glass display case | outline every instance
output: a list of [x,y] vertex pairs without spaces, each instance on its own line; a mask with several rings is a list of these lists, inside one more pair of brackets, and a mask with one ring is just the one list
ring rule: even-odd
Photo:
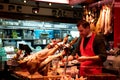
[[[26,41],[24,42],[30,43],[28,44],[34,48],[38,46],[42,46],[43,49],[45,45],[49,43],[51,39],[56,38],[62,38],[66,36],[68,34],[72,36],[72,37],[76,37],[72,35],[75,34],[70,31],[78,32],[76,26],[77,25],[72,23],[68,23],[52,22],[37,21],[27,20],[21,20],[5,19],[0,19],[0,38],[1,38],[3,43],[2,46],[10,46],[19,47],[16,45],[18,45],[17,43],[21,41]],[[78,35],[80,34],[76,35],[76,36],[80,36]]]

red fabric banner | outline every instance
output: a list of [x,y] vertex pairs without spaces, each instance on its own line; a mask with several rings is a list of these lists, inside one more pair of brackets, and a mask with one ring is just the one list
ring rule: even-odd
[[114,47],[116,47],[118,43],[120,43],[120,1],[118,0],[115,1],[119,1],[119,2],[115,2],[114,6],[113,10],[114,8],[114,16],[113,14],[114,18]]

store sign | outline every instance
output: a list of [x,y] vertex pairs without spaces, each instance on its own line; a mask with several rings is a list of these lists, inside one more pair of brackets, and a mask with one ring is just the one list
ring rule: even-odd
[[4,4],[0,4],[0,11],[4,11],[15,12],[22,12],[22,6],[9,4],[8,5]]
[[8,11],[11,11],[22,12],[22,6],[9,5],[8,6]]
[[[81,12],[79,11],[76,12],[72,11],[59,9],[45,8],[38,8],[37,11],[36,10],[36,8],[30,6],[16,5],[10,4],[6,4],[0,3],[0,12],[12,12],[16,13],[31,14],[39,15],[48,16],[62,17],[71,18],[76,18],[74,17],[79,18],[79,14],[77,14]],[[35,10],[36,12],[34,12]]]
[[61,10],[53,9],[52,11],[52,15],[58,17],[66,17],[66,13],[65,15],[66,11],[65,10]]
[[57,3],[61,3],[68,4],[69,2],[69,0],[34,0],[37,1],[41,1],[48,2]]

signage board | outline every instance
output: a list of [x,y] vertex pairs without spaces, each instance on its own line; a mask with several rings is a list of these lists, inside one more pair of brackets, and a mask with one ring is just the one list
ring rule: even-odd
[[34,0],[36,1],[40,1],[47,2],[58,3],[69,4],[69,0]]
[[[18,5],[4,3],[0,3],[0,12],[7,12],[16,13],[31,14],[39,15],[48,16],[62,17],[71,18],[76,18],[74,17],[78,18],[82,16],[78,14],[82,12],[77,11],[65,10],[59,9],[55,8],[57,9],[53,8],[55,9],[49,8],[38,8],[38,11],[37,12],[33,12],[34,9],[35,11],[35,8],[30,6]],[[77,13],[77,17],[76,15]]]
[[[33,12],[34,7],[21,5],[7,4],[0,3],[0,12],[5,12],[18,13],[31,14],[39,15],[48,16],[62,17],[70,18],[74,18],[75,17],[74,14],[76,12],[69,10],[58,9],[56,8],[57,9],[53,8],[55,9],[49,8],[38,8],[39,11],[36,13]],[[77,18],[80,16],[76,16]],[[77,12],[79,13],[78,10]]]

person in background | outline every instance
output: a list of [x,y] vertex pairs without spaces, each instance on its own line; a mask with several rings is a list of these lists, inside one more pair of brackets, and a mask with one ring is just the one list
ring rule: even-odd
[[[107,56],[105,43],[104,38],[102,35],[94,33],[95,32],[91,31],[90,26],[90,24],[84,20],[80,20],[77,24],[78,31],[80,32],[80,36],[76,44],[76,48],[74,50],[70,56],[69,54],[68,61],[75,59],[77,59],[80,63],[80,68],[79,72],[80,76],[85,76],[89,74],[101,74],[102,72],[103,62],[106,60]],[[65,57],[62,61],[64,61],[62,62],[66,61]]]
[[120,43],[117,43],[117,47],[114,49],[114,53],[115,57],[113,60],[112,67],[113,65],[113,69],[117,72],[117,77],[120,78]]

